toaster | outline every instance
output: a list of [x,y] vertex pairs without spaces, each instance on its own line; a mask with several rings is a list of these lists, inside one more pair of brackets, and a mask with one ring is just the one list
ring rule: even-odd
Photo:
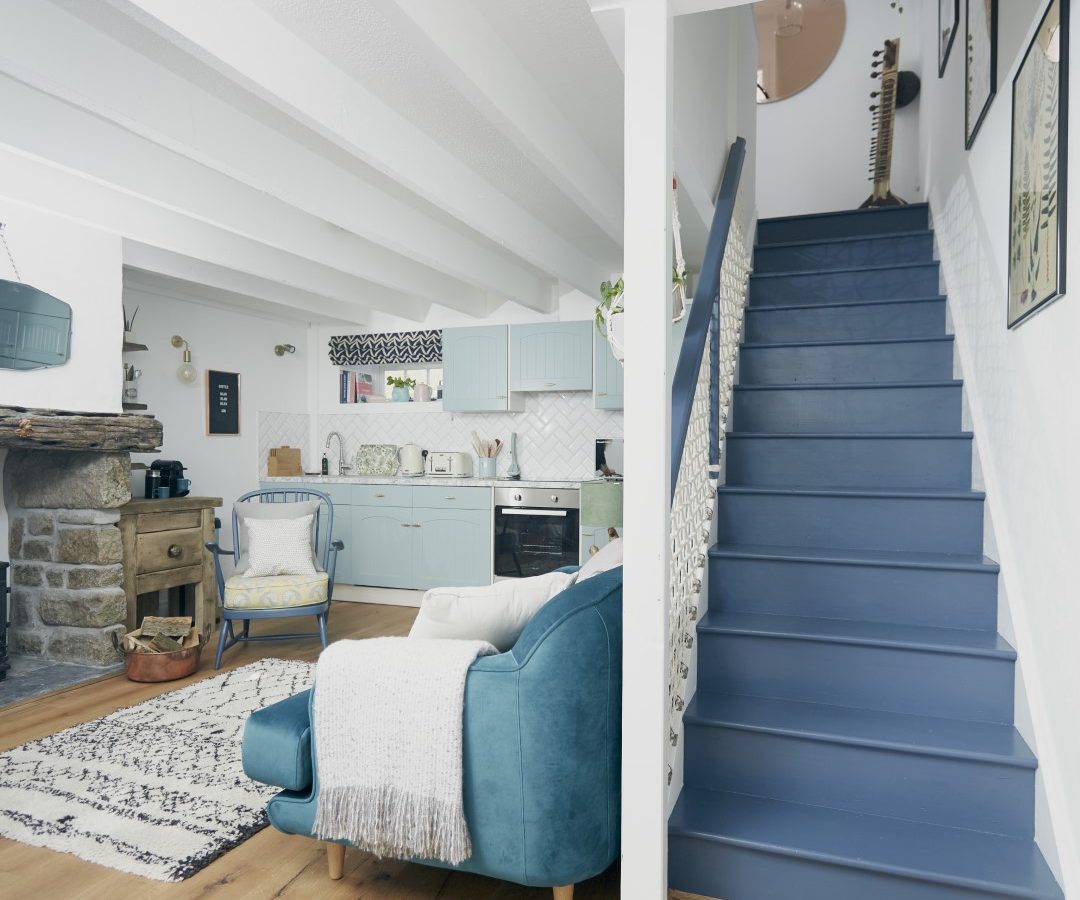
[[471,454],[460,452],[447,452],[429,451],[426,460],[426,471],[429,476],[454,477],[469,477],[473,475],[473,464]]

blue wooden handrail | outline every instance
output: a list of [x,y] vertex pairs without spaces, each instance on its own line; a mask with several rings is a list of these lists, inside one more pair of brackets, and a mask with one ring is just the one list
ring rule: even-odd
[[746,154],[746,140],[738,136],[731,146],[726,160],[704,257],[672,383],[670,488],[673,498],[690,423],[699,370],[708,343],[714,310],[719,301],[719,287],[722,267],[735,208],[736,198]]

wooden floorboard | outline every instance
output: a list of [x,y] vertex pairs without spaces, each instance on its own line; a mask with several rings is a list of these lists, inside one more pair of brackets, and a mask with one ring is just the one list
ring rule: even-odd
[[[126,900],[130,898],[293,898],[402,900],[528,900],[551,897],[550,890],[526,887],[477,876],[392,860],[381,860],[355,849],[347,850],[343,879],[335,883],[328,878],[325,853],[320,844],[308,838],[286,835],[268,827],[182,883],[164,884],[89,863],[74,856],[0,839],[0,896],[49,900]],[[0,710],[0,751],[10,748],[216,674],[213,668],[214,641],[205,650],[199,671],[189,679],[161,685],[136,684],[121,675],[72,688]],[[336,603],[330,621],[330,640],[406,634],[417,612],[416,608],[358,603]],[[239,645],[225,654],[222,670],[271,656],[314,661],[320,648],[317,639]],[[578,886],[574,900],[608,900],[619,896],[618,868],[614,866],[608,872]],[[260,632],[296,630],[296,621],[286,619],[255,623]]]

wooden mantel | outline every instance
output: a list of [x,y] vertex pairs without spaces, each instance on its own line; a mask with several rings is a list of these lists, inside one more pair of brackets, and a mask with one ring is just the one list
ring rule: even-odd
[[159,449],[163,440],[162,424],[150,415],[96,413],[0,406],[0,448],[114,452],[150,452]]

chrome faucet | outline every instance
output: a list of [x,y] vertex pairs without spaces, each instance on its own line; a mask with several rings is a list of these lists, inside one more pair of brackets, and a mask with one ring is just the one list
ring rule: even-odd
[[330,431],[326,439],[325,449],[329,450],[331,445],[331,439],[336,437],[338,444],[338,475],[341,476],[345,475],[347,467],[345,462],[342,436],[336,431]]

